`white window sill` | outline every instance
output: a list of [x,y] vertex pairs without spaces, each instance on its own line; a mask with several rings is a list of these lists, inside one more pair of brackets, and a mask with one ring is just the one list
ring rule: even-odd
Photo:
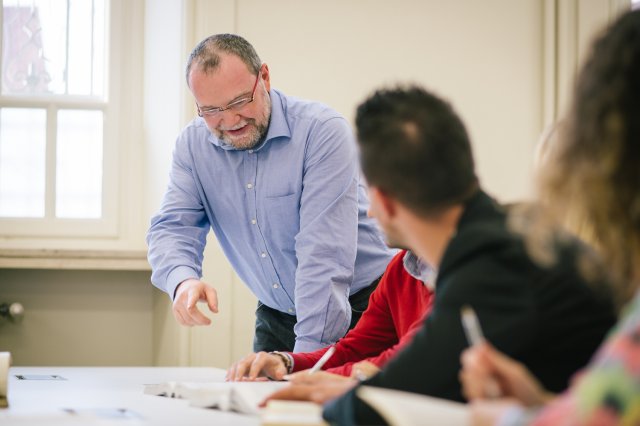
[[147,271],[151,270],[146,257],[146,251],[86,250],[46,249],[0,249],[0,268],[33,269],[58,269],[81,270],[114,270]]

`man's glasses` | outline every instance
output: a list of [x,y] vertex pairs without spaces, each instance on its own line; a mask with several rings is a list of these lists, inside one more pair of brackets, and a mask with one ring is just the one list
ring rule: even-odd
[[196,104],[198,115],[201,117],[207,116],[208,117],[214,117],[218,114],[227,110],[238,110],[242,108],[253,101],[255,97],[255,93],[260,75],[260,70],[256,77],[252,92],[250,97],[241,98],[234,101],[230,103],[224,107],[211,107],[202,109]]

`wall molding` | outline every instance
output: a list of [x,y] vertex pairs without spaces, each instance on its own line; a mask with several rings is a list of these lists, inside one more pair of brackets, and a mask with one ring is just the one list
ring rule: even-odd
[[563,116],[569,106],[570,98],[573,88],[574,80],[594,37],[620,14],[629,9],[631,5],[629,0],[544,0],[543,6],[543,110],[542,115],[543,119],[542,128],[547,128]]

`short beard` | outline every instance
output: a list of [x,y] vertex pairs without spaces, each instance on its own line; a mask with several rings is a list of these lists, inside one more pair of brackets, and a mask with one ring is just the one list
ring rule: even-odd
[[247,126],[254,126],[250,133],[246,137],[239,140],[231,138],[223,131],[221,131],[214,129],[210,129],[216,136],[227,144],[232,146],[238,150],[245,150],[253,148],[261,142],[265,136],[269,128],[271,111],[271,101],[269,95],[262,85],[262,88],[266,101],[264,107],[259,118],[247,120]]

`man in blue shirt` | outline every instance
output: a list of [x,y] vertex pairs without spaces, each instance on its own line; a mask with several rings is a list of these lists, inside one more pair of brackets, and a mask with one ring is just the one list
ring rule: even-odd
[[187,82],[195,99],[199,117],[188,124],[176,141],[169,185],[159,212],[152,220],[147,238],[153,284],[173,297],[173,314],[182,325],[206,325],[211,322],[195,307],[198,300],[206,301],[212,312],[217,312],[217,296],[214,287],[200,280],[202,259],[207,233],[212,228],[224,252],[237,273],[258,298],[254,351],[286,350],[306,353],[333,343],[355,324],[393,253],[386,245],[374,221],[366,215],[369,202],[360,177],[353,133],[345,119],[327,106],[290,97],[270,87],[270,72],[250,44],[238,35],[218,34],[204,40],[191,52],[186,69]]

